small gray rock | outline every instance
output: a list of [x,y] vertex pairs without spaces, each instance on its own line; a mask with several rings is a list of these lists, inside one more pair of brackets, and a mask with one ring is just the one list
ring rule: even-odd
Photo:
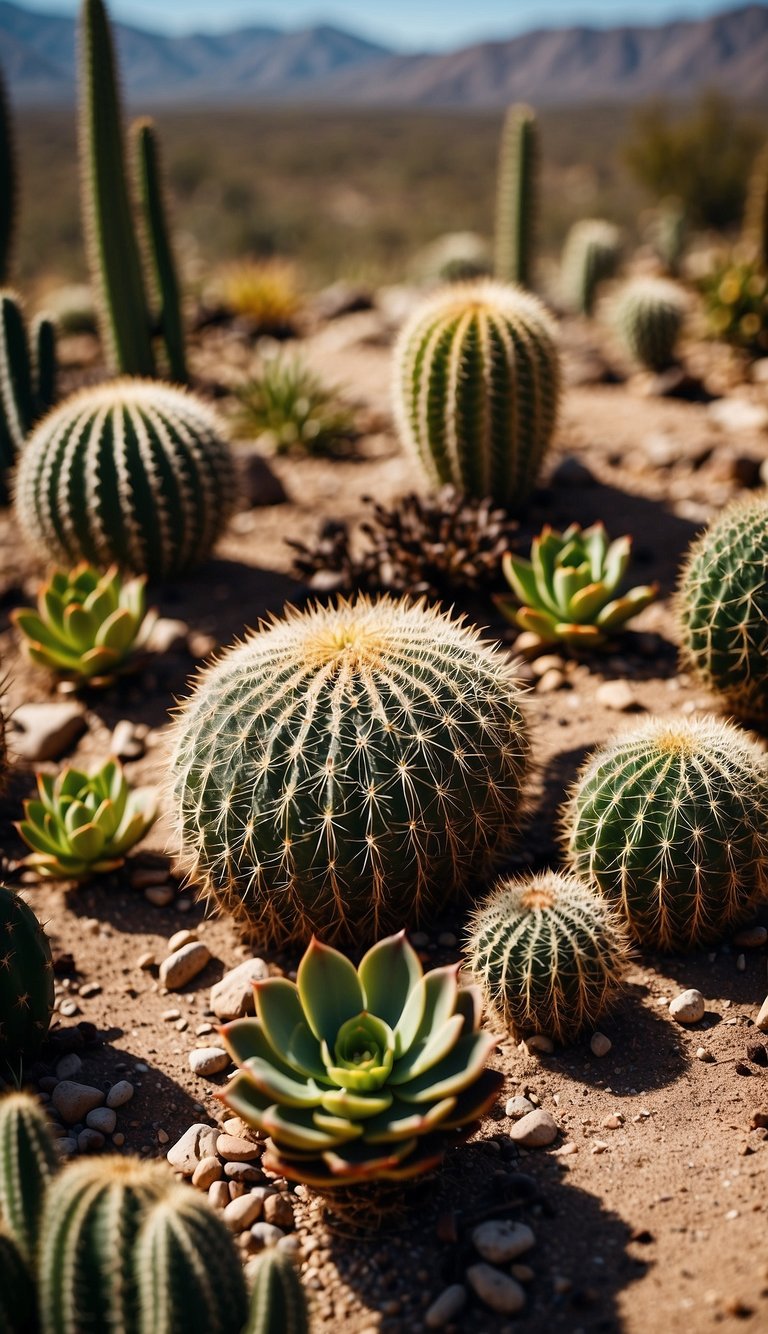
[[192,1125],[168,1151],[166,1157],[170,1165],[186,1176],[192,1176],[199,1163],[205,1158],[214,1157],[216,1153],[216,1143],[218,1136],[218,1129],[203,1123],[197,1123]]
[[465,1286],[457,1283],[450,1286],[443,1291],[428,1308],[425,1314],[424,1321],[428,1329],[440,1329],[452,1322],[461,1311],[466,1303],[467,1297],[467,1291]]
[[550,1113],[539,1108],[527,1114],[513,1126],[509,1133],[510,1138],[523,1147],[532,1148],[546,1147],[553,1143],[559,1132],[559,1128]]
[[159,972],[160,983],[169,991],[180,989],[192,980],[206,965],[212,957],[208,948],[202,941],[193,941],[174,952],[161,962]]
[[52,1105],[64,1122],[71,1126],[86,1120],[87,1113],[104,1104],[105,1096],[101,1090],[69,1080],[62,1080],[52,1092]]
[[227,1052],[220,1048],[214,1047],[193,1049],[189,1054],[189,1066],[193,1073],[201,1077],[211,1076],[220,1073],[226,1069],[230,1063],[230,1058]]
[[77,1139],[77,1146],[79,1151],[84,1153],[98,1150],[104,1147],[106,1137],[97,1130],[92,1128],[86,1128],[79,1133]]
[[80,706],[72,702],[30,703],[20,705],[14,712],[11,721],[14,751],[24,759],[34,761],[55,760],[64,755],[87,730],[87,723]]
[[597,1031],[592,1037],[590,1047],[593,1055],[599,1058],[605,1057],[612,1050],[612,1042],[607,1036]]
[[116,1109],[121,1107],[131,1100],[134,1095],[134,1087],[128,1080],[120,1080],[111,1087],[106,1098],[106,1106],[112,1109]]
[[128,761],[140,758],[145,754],[145,746],[143,738],[137,731],[134,724],[130,720],[124,719],[117,723],[112,734],[110,746],[111,753],[121,760]]
[[505,1107],[505,1114],[514,1120],[520,1120],[522,1117],[535,1110],[534,1105],[525,1096],[519,1095],[508,1100]]
[[490,1309],[502,1315],[513,1315],[522,1310],[526,1301],[525,1291],[517,1281],[501,1271],[485,1263],[479,1263],[467,1268],[466,1276],[478,1298]]
[[72,1052],[63,1056],[56,1064],[56,1074],[59,1080],[70,1080],[79,1074],[82,1068],[82,1061],[77,1053]]
[[117,1117],[115,1111],[107,1107],[98,1107],[88,1113],[86,1117],[86,1126],[106,1136],[111,1135],[114,1131],[116,1127]]
[[260,957],[247,960],[228,972],[211,988],[210,999],[210,1008],[219,1019],[228,1022],[246,1015],[255,1013],[253,983],[266,979],[269,975],[266,963]]
[[705,1015],[705,1001],[701,992],[693,987],[682,992],[671,1001],[669,1007],[669,1013],[679,1024],[693,1024],[699,1022]]
[[483,1259],[493,1264],[504,1265],[524,1254],[535,1245],[535,1236],[531,1228],[522,1223],[506,1219],[484,1221],[472,1231],[472,1243]]

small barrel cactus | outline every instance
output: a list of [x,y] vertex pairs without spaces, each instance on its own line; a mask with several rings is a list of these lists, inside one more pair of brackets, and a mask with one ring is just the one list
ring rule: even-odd
[[138,644],[146,613],[145,578],[123,579],[117,566],[112,566],[104,573],[86,563],[81,563],[71,571],[55,569],[39,590],[36,611],[31,608],[16,609],[10,615],[24,637],[29,658],[52,671],[78,681],[108,682],[116,671],[122,668]]
[[231,455],[222,438],[218,421],[206,404],[180,388],[148,380],[126,378],[81,391],[58,406],[34,430],[24,450],[17,473],[16,504],[20,523],[28,539],[55,561],[73,562],[82,559],[98,566],[115,564],[152,578],[170,577],[202,561],[212,549],[232,506],[235,486]]
[[588,316],[592,314],[600,284],[614,275],[618,267],[620,256],[620,233],[614,225],[599,219],[583,219],[573,225],[566,239],[561,262],[561,282],[563,299],[570,310]]
[[488,1002],[517,1037],[540,1032],[562,1041],[569,1041],[595,1023],[619,991],[628,944],[627,932],[617,911],[574,876],[547,872],[525,880],[502,880],[476,908],[468,929],[466,956],[470,971],[483,989]]
[[530,288],[533,268],[533,243],[538,211],[538,169],[539,163],[538,130],[535,112],[526,105],[514,105],[509,108],[505,118],[500,145],[497,181],[495,255],[495,272],[498,279],[505,282],[514,282]]
[[38,1327],[35,1288],[33,1278],[14,1239],[0,1225],[0,1328],[4,1334],[37,1334]]
[[30,907],[17,893],[0,884],[0,1072],[5,1072],[6,1066],[16,1071],[21,1063],[34,1060],[49,1028],[54,999],[53,965],[49,942],[41,925]]
[[111,759],[90,775],[73,768],[65,769],[55,776],[43,773],[37,775],[38,797],[24,802],[24,818],[16,827],[32,851],[25,862],[43,879],[87,880],[91,876],[120,868],[127,852],[145,835],[157,816],[155,803],[147,793],[132,789],[118,760]]
[[633,279],[620,289],[613,301],[613,316],[617,329],[630,356],[642,366],[658,373],[674,364],[676,347],[685,318],[686,310],[685,294],[677,284],[662,278],[644,276]]
[[502,562],[503,571],[516,597],[522,605],[518,606],[506,595],[497,595],[494,600],[504,615],[524,630],[536,634],[542,643],[566,642],[576,646],[592,647],[601,645],[655,599],[658,593],[658,586],[636,586],[620,596],[618,592],[629,563],[632,539],[626,536],[610,542],[602,523],[584,530],[574,523],[561,534],[547,525],[532,543],[530,560],[507,553]]
[[270,1249],[258,1258],[254,1267],[255,1273],[251,1294],[249,1317],[243,1334],[309,1334],[310,1325],[307,1302],[302,1283],[292,1259],[276,1249]]
[[490,281],[454,285],[436,294],[418,308],[403,329],[395,351],[395,413],[402,442],[419,460],[434,486],[451,483],[468,495],[484,497],[519,508],[527,501],[556,425],[561,370],[553,324],[542,302],[522,289]]
[[696,674],[703,684],[722,698],[728,710],[740,716],[762,721],[768,718],[768,500],[763,496],[737,499],[728,506],[708,530],[693,543],[682,570],[677,600],[679,634],[684,665]]
[[176,721],[172,770],[182,843],[192,880],[261,941],[287,942],[310,938],[312,933],[367,941],[457,894],[498,863],[512,844],[528,749],[514,667],[472,631],[439,610],[383,598],[375,603],[362,596],[356,602],[289,612],[285,619],[246,639],[206,671]]
[[31,1265],[34,1259],[45,1194],[58,1162],[47,1119],[37,1099],[23,1092],[13,1092],[0,1099],[0,1219],[16,1243],[25,1261]]
[[372,946],[357,968],[343,955],[313,939],[300,964],[296,983],[278,977],[255,984],[257,1019],[236,1020],[222,1029],[225,1043],[239,1069],[223,1095],[227,1104],[248,1124],[270,1137],[263,1161],[265,1168],[326,1193],[363,1187],[368,1183],[402,1182],[434,1171],[459,1130],[465,1129],[493,1103],[503,1079],[484,1067],[495,1044],[491,1035],[478,1031],[479,999],[473,989],[458,988],[458,965],[437,968],[424,975],[418,956],[401,932]]
[[760,747],[734,726],[709,717],[695,721],[652,719],[636,731],[599,750],[588,761],[571,796],[565,816],[565,833],[572,870],[596,884],[601,893],[619,909],[632,935],[644,945],[680,952],[715,941],[747,917],[768,886],[768,763]]

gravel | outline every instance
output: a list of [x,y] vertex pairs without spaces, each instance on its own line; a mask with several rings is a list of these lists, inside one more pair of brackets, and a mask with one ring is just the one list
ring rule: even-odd
[[217,1128],[203,1123],[196,1123],[189,1127],[177,1142],[168,1151],[166,1156],[169,1164],[184,1175],[191,1177],[199,1163],[204,1159],[215,1156],[218,1133]]

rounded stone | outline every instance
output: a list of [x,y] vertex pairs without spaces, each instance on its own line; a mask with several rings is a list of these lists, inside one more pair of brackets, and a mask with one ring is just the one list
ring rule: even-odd
[[592,1037],[590,1044],[590,1048],[594,1057],[601,1058],[608,1054],[612,1048],[612,1042],[607,1036],[597,1031]]
[[224,1220],[233,1232],[240,1232],[248,1229],[261,1217],[264,1206],[264,1202],[256,1192],[251,1192],[231,1200],[224,1210]]
[[223,1168],[218,1158],[210,1155],[199,1162],[192,1175],[192,1184],[202,1190],[207,1190],[213,1183],[221,1180],[223,1173]]
[[505,1108],[505,1114],[509,1117],[515,1120],[519,1120],[528,1113],[535,1110],[534,1104],[530,1102],[528,1098],[520,1095],[508,1099]]
[[52,1092],[52,1105],[63,1120],[70,1125],[84,1121],[89,1112],[104,1103],[105,1095],[101,1090],[69,1080],[62,1080]]
[[106,1107],[114,1109],[120,1108],[132,1099],[134,1095],[134,1087],[129,1081],[121,1080],[112,1086],[109,1091],[106,1098]]
[[559,1132],[559,1128],[553,1117],[546,1110],[538,1108],[524,1116],[509,1130],[509,1137],[523,1147],[530,1148],[546,1147],[553,1143]]
[[699,1022],[705,1015],[705,1000],[701,992],[694,988],[690,988],[680,993],[670,1002],[669,1013],[679,1024],[693,1024]]
[[270,1248],[277,1245],[278,1243],[285,1235],[279,1227],[265,1222],[261,1221],[255,1223],[250,1230],[250,1234],[257,1248],[262,1249]]
[[86,1117],[86,1126],[101,1133],[106,1136],[112,1134],[116,1128],[117,1116],[115,1111],[108,1107],[98,1107],[89,1112]]
[[177,990],[186,985],[200,973],[212,957],[208,947],[201,941],[191,941],[175,951],[162,961],[159,971],[160,982],[168,991]]
[[492,1310],[503,1315],[514,1315],[524,1308],[526,1301],[525,1291],[515,1279],[486,1263],[479,1263],[469,1267],[466,1272],[466,1276],[477,1297]]
[[189,1053],[189,1066],[193,1073],[201,1077],[211,1076],[220,1073],[226,1069],[231,1062],[231,1058],[225,1050],[216,1047],[197,1048]]
[[524,1254],[535,1245],[535,1236],[530,1227],[523,1223],[505,1219],[483,1221],[472,1231],[472,1243],[482,1258],[492,1264],[504,1265]]
[[248,1140],[226,1134],[219,1134],[216,1144],[216,1151],[224,1160],[250,1163],[260,1158],[263,1146]]
[[467,1298],[467,1291],[465,1285],[456,1283],[451,1285],[442,1292],[427,1309],[424,1319],[425,1324],[428,1329],[441,1329],[446,1325],[452,1322],[465,1306]]

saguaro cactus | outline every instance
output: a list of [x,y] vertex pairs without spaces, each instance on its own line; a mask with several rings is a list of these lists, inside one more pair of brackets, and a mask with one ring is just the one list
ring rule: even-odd
[[132,127],[137,161],[139,196],[143,213],[146,242],[150,255],[159,304],[159,324],[165,347],[170,379],[178,383],[185,383],[187,379],[186,359],[179,284],[171,246],[164,202],[159,160],[159,147],[153,123],[149,120],[141,120]]
[[501,139],[498,170],[495,252],[495,273],[499,280],[531,287],[533,264],[533,246],[538,207],[538,129],[535,114],[529,106],[517,105],[509,108],[505,118]]

